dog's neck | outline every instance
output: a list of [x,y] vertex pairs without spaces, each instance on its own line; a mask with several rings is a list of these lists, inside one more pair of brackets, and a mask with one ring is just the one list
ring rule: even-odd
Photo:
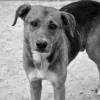
[[57,66],[61,66],[59,67],[63,66],[63,65],[67,67],[68,63],[68,49],[69,47],[68,42],[64,35],[66,34],[63,34],[63,35],[59,37],[60,38],[56,40],[59,40],[55,42],[57,43],[55,43],[53,49],[51,53],[47,58],[48,62],[50,63],[49,68],[51,70],[52,70],[56,69],[57,71],[57,67],[60,68]]

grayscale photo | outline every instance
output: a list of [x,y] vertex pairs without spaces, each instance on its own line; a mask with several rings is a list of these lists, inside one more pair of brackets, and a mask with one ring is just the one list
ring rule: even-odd
[[0,0],[0,100],[100,100],[100,1],[98,0]]

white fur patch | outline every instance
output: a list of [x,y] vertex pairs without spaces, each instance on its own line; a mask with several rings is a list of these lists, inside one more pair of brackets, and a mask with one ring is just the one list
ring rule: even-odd
[[97,94],[100,95],[100,90],[98,90]]
[[33,56],[33,60],[37,62],[41,62],[41,57],[39,52],[35,51],[31,52],[33,53],[32,56]]
[[29,73],[28,77],[30,81],[34,81],[39,79],[43,79],[44,77],[43,73],[40,71],[36,69],[34,71]]

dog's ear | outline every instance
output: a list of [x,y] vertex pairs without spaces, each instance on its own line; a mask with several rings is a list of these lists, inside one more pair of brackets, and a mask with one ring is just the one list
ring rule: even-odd
[[72,14],[64,12],[65,11],[61,11],[61,17],[63,25],[63,26],[67,31],[67,28],[70,33],[73,38],[74,36],[74,31],[76,26],[76,22],[74,16]]
[[19,16],[23,21],[25,18],[25,17],[31,8],[31,5],[25,4],[22,5],[18,8],[16,12],[14,21],[12,25],[13,27],[16,23]]

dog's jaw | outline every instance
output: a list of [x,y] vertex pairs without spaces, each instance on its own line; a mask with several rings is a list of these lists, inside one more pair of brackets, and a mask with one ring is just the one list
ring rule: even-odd
[[[33,62],[35,62],[35,64],[40,64],[38,63],[42,64],[40,65],[40,69],[41,67],[47,65],[45,64],[49,62],[46,60],[46,59],[49,54],[50,53],[43,53],[36,51],[32,51]],[[36,65],[34,66],[37,67]]]
[[32,79],[32,81],[40,79],[45,79],[46,78],[46,74],[48,71],[49,63],[46,58],[47,58],[48,54],[46,53],[41,53],[37,51],[32,51],[33,62],[35,66],[35,67],[32,72],[28,75],[30,82]]
[[42,62],[41,61],[41,57],[39,52],[35,51],[33,51],[32,54],[33,60],[38,63]]

